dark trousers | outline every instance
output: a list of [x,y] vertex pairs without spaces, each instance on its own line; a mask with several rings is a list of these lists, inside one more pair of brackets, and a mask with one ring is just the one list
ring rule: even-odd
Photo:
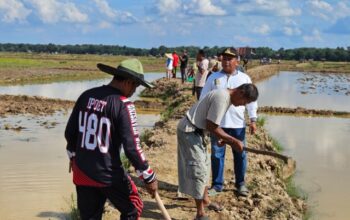
[[204,87],[197,87],[196,85],[195,89],[197,100],[199,100],[201,93],[201,92],[203,88]]
[[182,83],[184,83],[187,78],[186,71],[186,67],[182,67],[180,68],[181,74]]
[[143,206],[142,200],[139,196],[135,185],[132,180],[128,176],[123,181],[119,183],[109,187],[100,187],[80,186],[76,186],[78,206],[80,212],[80,216],[82,220],[101,220],[104,209],[104,205],[107,199],[121,212],[120,219],[123,220],[135,220],[139,218],[142,212]]
[[173,77],[171,78],[176,78],[177,66],[173,66],[173,70],[172,71]]

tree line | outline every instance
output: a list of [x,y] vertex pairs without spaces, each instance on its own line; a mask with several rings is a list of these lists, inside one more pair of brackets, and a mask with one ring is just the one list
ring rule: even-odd
[[[49,53],[78,54],[105,54],[114,55],[137,56],[153,56],[158,57],[171,52],[176,51],[180,54],[183,50],[187,50],[190,57],[195,57],[198,50],[203,49],[208,57],[216,55],[222,51],[226,47],[220,47],[216,46],[212,47],[202,47],[190,46],[172,47],[160,46],[156,48],[154,47],[150,49],[126,47],[126,46],[94,44],[69,45],[45,44],[26,44],[20,43],[16,44],[10,43],[0,43],[0,52],[16,52]],[[289,60],[311,60],[322,61],[326,60],[331,61],[350,61],[350,47],[345,48],[341,47],[333,48],[303,48],[287,49],[281,48],[277,50],[274,50],[268,47],[257,47],[254,54],[248,56],[248,58],[258,59],[267,58]]]

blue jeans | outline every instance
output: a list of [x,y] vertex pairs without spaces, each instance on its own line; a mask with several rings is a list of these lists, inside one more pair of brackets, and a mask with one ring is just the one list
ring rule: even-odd
[[[211,137],[211,157],[212,179],[212,187],[218,191],[222,191],[223,187],[224,179],[224,169],[225,155],[226,147],[219,147],[217,143],[217,137],[213,135]],[[234,158],[234,166],[235,182],[235,186],[238,187],[245,184],[245,176],[247,164],[246,152],[244,151],[240,153],[235,151],[229,146],[232,150]],[[245,146],[245,128],[222,128],[226,133],[234,137],[243,142]]]

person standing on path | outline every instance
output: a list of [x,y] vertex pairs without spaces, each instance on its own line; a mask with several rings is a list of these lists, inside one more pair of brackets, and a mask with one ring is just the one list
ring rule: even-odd
[[73,181],[76,186],[78,208],[82,220],[102,219],[104,205],[107,199],[121,212],[120,219],[126,220],[137,219],[142,215],[143,203],[138,193],[136,186],[122,165],[120,156],[122,147],[126,156],[134,167],[139,178],[143,180],[147,190],[154,198],[158,185],[156,175],[149,165],[146,159],[140,144],[140,134],[137,127],[137,118],[135,106],[128,98],[132,96],[138,86],[152,87],[152,85],[144,80],[143,67],[138,59],[129,59],[121,62],[117,68],[102,64],[96,64],[99,69],[114,76],[110,84],[90,89],[82,93],[76,102],[66,127],[65,136],[67,143],[67,151],[73,172]]
[[179,62],[179,57],[176,52],[175,50],[172,54],[173,58],[173,70],[172,68],[173,77],[171,78],[176,78],[177,67]]
[[202,89],[205,84],[208,72],[209,62],[207,58],[206,59],[204,50],[199,50],[197,54],[197,58],[196,59],[198,63],[198,70],[195,76],[195,93],[198,101],[201,94]]
[[205,215],[204,206],[210,204],[207,192],[207,186],[209,178],[209,159],[207,146],[204,135],[205,129],[220,140],[221,145],[227,144],[231,146],[233,150],[240,152],[243,150],[243,143],[239,140],[229,135],[219,126],[226,112],[231,105],[240,106],[255,101],[258,97],[258,91],[255,85],[251,84],[244,84],[234,89],[221,89],[210,92],[195,104],[191,108],[180,121],[177,127],[178,155],[178,179],[179,185],[178,192],[192,196],[195,200],[197,211],[196,219],[209,219]]
[[[233,47],[225,49],[222,53],[222,70],[214,73],[209,77],[202,91],[201,99],[212,90],[221,89],[231,89],[236,88],[245,83],[251,83],[250,77],[246,74],[237,70],[236,68],[238,63],[237,58],[237,52]],[[241,141],[245,144],[245,115],[244,117],[245,109],[247,108],[250,121],[249,129],[251,134],[255,134],[256,128],[257,110],[258,106],[256,101],[255,101],[244,106],[231,106],[228,110],[220,124],[220,127],[227,133],[233,137]],[[225,154],[226,148],[219,146],[217,136],[211,136],[211,156],[212,178],[212,187],[209,191],[209,195],[214,195],[217,193],[222,191],[224,186],[224,170]],[[242,152],[232,151],[234,158],[234,164],[235,184],[238,194],[242,196],[248,196],[249,191],[245,185],[245,175],[247,167],[247,159],[245,150]]]
[[166,53],[165,56],[167,58],[166,63],[166,79],[170,79],[172,75],[173,65],[173,58],[172,54],[168,53]]
[[188,51],[184,50],[182,56],[178,57],[180,58],[180,64],[181,78],[183,84],[187,78],[186,73],[186,71],[188,63],[188,57],[187,52]]

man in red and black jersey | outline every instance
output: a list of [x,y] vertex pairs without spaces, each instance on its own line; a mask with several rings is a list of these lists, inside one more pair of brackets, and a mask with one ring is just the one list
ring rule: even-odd
[[138,219],[144,206],[134,183],[122,166],[120,154],[123,147],[125,154],[135,168],[138,176],[145,182],[146,189],[154,197],[158,184],[155,174],[150,167],[140,145],[140,135],[137,126],[137,118],[134,104],[128,99],[135,91],[139,85],[149,87],[153,86],[144,80],[142,64],[136,59],[123,60],[117,68],[102,64],[96,64],[99,69],[114,76],[109,84],[87,90],[78,98],[68,122],[65,132],[65,137],[67,141],[67,151],[73,171],[73,181],[76,186],[78,206],[82,220],[101,219],[106,198],[121,212],[121,219]]

